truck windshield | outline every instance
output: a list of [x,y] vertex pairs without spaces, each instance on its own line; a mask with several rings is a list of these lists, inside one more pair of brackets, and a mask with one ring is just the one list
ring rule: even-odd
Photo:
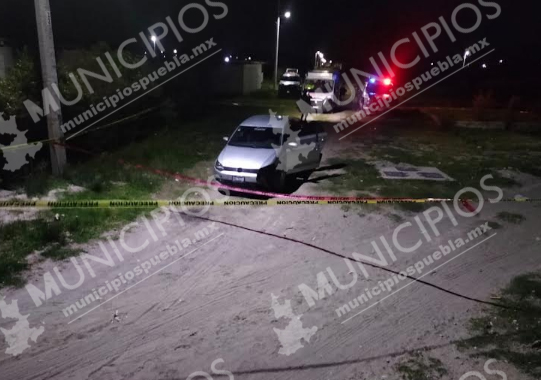
[[334,81],[330,80],[321,80],[307,79],[305,83],[305,89],[309,91],[317,91],[319,90],[325,93],[333,92],[334,88]]
[[244,147],[268,149],[272,149],[281,146],[282,142],[282,129],[263,128],[244,126],[240,126],[230,140],[228,146]]
[[284,81],[300,82],[301,80],[300,76],[291,75],[287,75],[287,74],[283,76],[282,76],[281,80]]

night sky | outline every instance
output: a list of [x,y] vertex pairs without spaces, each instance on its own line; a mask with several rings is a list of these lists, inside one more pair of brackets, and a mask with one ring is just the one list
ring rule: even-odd
[[[441,16],[449,20],[452,10],[465,1],[445,0],[281,0],[281,12],[291,11],[294,17],[284,22],[281,34],[281,61],[283,65],[306,68],[312,64],[315,51],[322,50],[328,58],[362,69],[367,65],[369,57],[382,50],[387,56],[393,43],[402,38],[411,37],[411,33]],[[175,19],[182,6],[194,1],[159,0],[151,2],[147,0],[51,0],[55,38],[58,48],[74,48],[88,46],[97,41],[104,41],[116,45],[169,16]],[[278,7],[278,0],[225,0],[229,8],[229,15],[224,20],[213,20],[205,31],[180,44],[172,39],[164,41],[166,48],[190,48],[209,37],[213,37],[226,52],[233,55],[250,56],[257,60],[272,61],[274,53],[275,24]],[[451,45],[443,34],[436,43],[444,55],[456,53],[485,36],[498,51],[498,57],[541,68],[541,29],[539,0],[499,0],[503,14],[496,20],[484,19],[480,29],[469,35],[458,35],[458,41]],[[8,37],[17,48],[26,45],[35,50],[36,37],[33,0],[0,0],[0,37]],[[493,13],[494,9],[481,7],[478,0],[469,0],[487,14]],[[463,17],[464,25],[472,25],[467,17]],[[403,55],[419,53],[415,51],[402,51]]]

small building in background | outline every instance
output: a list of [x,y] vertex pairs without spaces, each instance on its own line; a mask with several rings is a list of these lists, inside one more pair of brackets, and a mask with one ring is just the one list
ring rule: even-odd
[[13,51],[6,40],[0,37],[0,78],[4,78],[6,75],[8,69],[13,66],[14,62]]
[[249,60],[245,61],[233,61],[219,65],[212,74],[212,89],[214,94],[219,95],[246,95],[261,89],[263,81],[263,63]]

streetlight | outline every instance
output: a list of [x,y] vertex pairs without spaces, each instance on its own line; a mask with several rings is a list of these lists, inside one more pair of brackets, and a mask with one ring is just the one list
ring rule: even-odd
[[[275,72],[274,79],[275,89],[278,89],[278,72],[279,52],[280,30],[281,22],[281,18],[280,14],[277,18],[277,30],[276,47],[275,68]],[[284,15],[285,18],[288,19],[291,17],[291,12],[287,11]]]
[[230,58],[229,57],[225,57],[224,61],[227,63],[231,62],[230,61]]
[[151,38],[151,39],[154,44],[154,54],[156,51],[156,44],[157,38],[154,34]]
[[176,55],[178,51],[177,50],[176,48],[174,51],[175,56]]
[[471,51],[468,49],[466,49],[464,56],[464,62],[463,66],[464,68],[466,63],[467,57],[469,57],[471,55]]

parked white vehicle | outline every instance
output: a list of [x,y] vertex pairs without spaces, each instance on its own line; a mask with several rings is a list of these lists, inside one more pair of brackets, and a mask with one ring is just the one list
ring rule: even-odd
[[322,157],[322,150],[327,138],[327,134],[320,123],[308,123],[286,116],[258,115],[245,120],[235,131],[231,137],[223,137],[227,144],[220,154],[215,164],[214,172],[218,181],[224,183],[260,185],[278,191],[284,190],[288,177],[294,175],[308,178],[311,173],[319,167]]
[[304,92],[311,98],[311,105],[315,112],[320,113],[330,112],[335,108],[334,99],[339,97],[339,75],[333,71],[327,70],[317,70],[311,71],[307,74],[304,84]]
[[282,97],[289,95],[301,95],[302,86],[301,77],[298,75],[290,75],[284,74],[281,79],[279,83],[279,96]]
[[290,76],[299,76],[299,69],[295,68],[287,68],[285,74],[283,75]]

